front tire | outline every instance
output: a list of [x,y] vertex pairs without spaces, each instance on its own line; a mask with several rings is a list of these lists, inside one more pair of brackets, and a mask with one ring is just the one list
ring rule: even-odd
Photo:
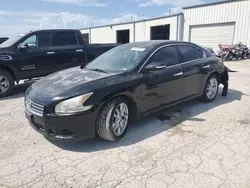
[[211,102],[215,99],[218,92],[219,85],[218,81],[218,77],[215,75],[211,75],[207,80],[206,84],[204,89],[202,98],[204,102]]
[[102,109],[101,110],[99,116],[97,120],[97,132],[100,137],[106,140],[113,141],[117,141],[121,139],[124,135],[127,129],[127,128],[129,121],[129,107],[127,101],[121,98],[116,98],[106,103]]
[[0,98],[8,96],[11,94],[15,86],[14,80],[10,73],[6,71],[0,70]]

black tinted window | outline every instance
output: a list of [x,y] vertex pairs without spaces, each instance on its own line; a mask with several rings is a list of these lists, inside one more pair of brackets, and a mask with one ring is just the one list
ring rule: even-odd
[[175,47],[173,46],[168,46],[170,47],[166,47],[162,48],[155,53],[152,57],[150,61],[150,63],[161,62],[165,65],[168,66],[174,65],[177,64],[177,52]]
[[178,46],[179,51],[181,56],[180,60],[181,64],[183,62],[191,61],[197,59],[203,58],[203,51],[191,46]]
[[51,45],[51,33],[49,32],[43,32],[45,33],[40,33],[38,36],[38,47],[42,47],[40,48],[46,47],[50,47]]
[[75,32],[58,32],[53,34],[53,46],[60,46],[73,45],[77,45],[77,40]]

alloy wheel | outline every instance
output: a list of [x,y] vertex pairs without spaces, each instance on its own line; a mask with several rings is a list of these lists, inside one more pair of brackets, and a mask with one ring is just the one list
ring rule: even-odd
[[126,103],[120,103],[115,110],[113,119],[112,128],[113,132],[115,136],[121,136],[124,132],[126,129],[128,122],[128,118],[129,114],[128,111],[128,107]]
[[0,75],[0,93],[5,93],[7,90],[8,92],[8,90],[10,86],[9,80],[4,76]]
[[218,83],[216,78],[211,78],[208,83],[207,86],[206,90],[206,94],[208,98],[209,99],[211,100],[212,99],[216,96],[218,88]]

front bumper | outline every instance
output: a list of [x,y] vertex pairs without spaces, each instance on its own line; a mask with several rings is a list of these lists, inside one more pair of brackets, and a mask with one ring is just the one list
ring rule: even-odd
[[66,116],[49,115],[41,116],[36,115],[32,114],[26,107],[25,113],[26,117],[33,128],[44,136],[49,139],[56,140],[63,140],[67,141],[77,140],[81,140],[93,138],[96,136],[95,123],[97,116],[98,115],[94,112],[87,112],[83,114],[81,114]]

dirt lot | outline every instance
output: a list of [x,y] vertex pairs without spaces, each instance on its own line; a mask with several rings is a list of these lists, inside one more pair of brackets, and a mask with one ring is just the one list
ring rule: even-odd
[[218,187],[223,188],[250,188],[250,182],[250,65],[250,61],[228,62],[227,64],[230,68],[239,72],[230,73],[230,88],[228,97],[218,96],[214,102],[209,104],[201,103],[195,100],[175,107],[143,119],[139,121],[130,127],[125,137],[119,143],[111,143],[100,139],[71,143],[50,142],[30,127],[24,116],[23,94],[27,86],[23,85],[16,89],[14,96],[0,100],[0,187],[32,187],[36,188],[79,187],[148,187],[159,188],[163,187],[208,188]]

